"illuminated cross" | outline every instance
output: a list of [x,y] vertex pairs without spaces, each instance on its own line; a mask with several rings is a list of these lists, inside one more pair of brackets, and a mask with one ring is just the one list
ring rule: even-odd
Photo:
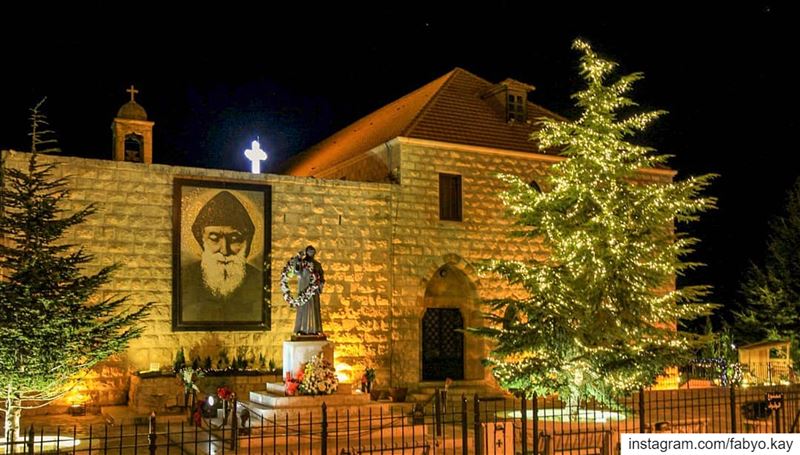
[[126,92],[130,93],[131,97],[131,102],[132,102],[136,101],[134,100],[135,94],[139,93],[139,91],[135,89],[134,85],[132,84],[129,89],[126,90]]
[[251,168],[251,172],[256,174],[260,174],[260,162],[267,159],[267,154],[261,149],[258,141],[254,140],[251,145],[251,149],[246,149],[244,154],[247,158],[251,160],[252,167]]

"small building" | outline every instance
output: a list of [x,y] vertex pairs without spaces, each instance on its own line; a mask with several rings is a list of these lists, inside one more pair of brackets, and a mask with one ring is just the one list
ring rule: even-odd
[[760,384],[774,384],[789,380],[792,373],[792,360],[790,354],[791,340],[766,340],[738,348],[739,361],[744,368],[746,380]]

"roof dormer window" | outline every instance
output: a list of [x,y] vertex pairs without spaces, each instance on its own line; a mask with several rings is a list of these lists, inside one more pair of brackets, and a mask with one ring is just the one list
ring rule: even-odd
[[507,94],[507,121],[523,122],[527,119],[526,112],[526,107],[525,96],[520,93],[516,93],[509,91]]

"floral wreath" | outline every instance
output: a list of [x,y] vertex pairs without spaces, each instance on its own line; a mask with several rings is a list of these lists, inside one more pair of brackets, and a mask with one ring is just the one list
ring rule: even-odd
[[[290,307],[297,308],[305,305],[312,299],[314,295],[320,293],[324,282],[320,278],[319,273],[314,269],[313,262],[305,259],[305,251],[301,251],[289,260],[281,272],[280,281],[280,286],[283,297],[286,302]],[[288,279],[292,276],[298,275],[301,270],[307,270],[310,276],[308,287],[296,297],[293,297],[288,285]]]

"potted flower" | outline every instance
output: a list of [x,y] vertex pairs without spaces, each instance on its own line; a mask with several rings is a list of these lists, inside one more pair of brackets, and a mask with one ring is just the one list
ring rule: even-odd
[[406,387],[392,387],[390,390],[390,396],[393,402],[405,402],[407,394],[408,388]]
[[376,378],[375,368],[367,367],[365,371],[361,378],[361,382],[362,392],[366,393],[370,393],[373,384]]
[[217,394],[218,398],[222,401],[223,411],[223,424],[227,424],[227,420],[230,410],[229,402],[235,399],[236,395],[229,387],[223,385],[217,389]]
[[196,380],[204,376],[203,372],[190,366],[185,366],[179,371],[177,376],[181,379],[184,389],[184,408],[188,408],[188,399],[191,393],[192,399],[192,404],[190,409],[193,409],[195,405],[196,393],[199,390],[196,384]]

